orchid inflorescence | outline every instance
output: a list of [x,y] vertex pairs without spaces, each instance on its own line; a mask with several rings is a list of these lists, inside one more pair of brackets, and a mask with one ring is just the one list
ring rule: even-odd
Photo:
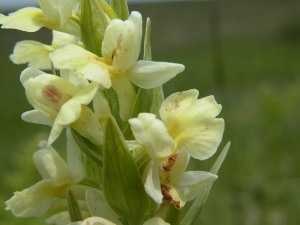
[[[37,0],[41,8],[24,8],[8,15],[0,14],[0,23],[3,28],[34,32],[44,27],[52,30],[53,38],[51,45],[29,40],[18,42],[10,58],[16,64],[28,63],[28,67],[21,73],[20,80],[25,89],[27,99],[34,109],[22,114],[22,119],[28,122],[47,125],[51,127],[49,138],[39,144],[40,149],[33,154],[34,163],[42,178],[40,182],[20,192],[15,192],[13,197],[6,202],[6,209],[11,211],[16,217],[38,217],[44,215],[56,199],[63,199],[67,203],[62,211],[51,216],[46,222],[50,224],[93,225],[132,225],[195,224],[213,183],[217,178],[217,172],[228,150],[230,143],[226,145],[209,172],[205,171],[186,171],[190,158],[205,160],[214,155],[222,139],[224,128],[224,119],[215,117],[221,112],[221,105],[216,102],[213,96],[198,99],[199,92],[195,89],[175,93],[164,99],[162,85],[184,70],[184,66],[180,64],[152,61],[150,41],[151,24],[149,17],[146,22],[143,60],[139,60],[143,30],[143,23],[141,13],[134,11],[129,14],[126,0],[111,0],[109,4],[103,0]],[[65,161],[52,146],[62,132],[66,128],[67,158]],[[183,207],[190,200],[190,207]]]

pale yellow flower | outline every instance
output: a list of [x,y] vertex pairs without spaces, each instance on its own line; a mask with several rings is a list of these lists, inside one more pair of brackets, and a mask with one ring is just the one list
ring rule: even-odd
[[184,66],[180,64],[148,61],[142,60],[137,61],[139,56],[142,36],[142,17],[140,13],[136,12],[132,12],[128,20],[124,21],[117,19],[111,21],[106,29],[104,39],[102,45],[102,58],[78,46],[70,44],[63,46],[50,54],[50,58],[56,68],[63,69],[71,69],[75,75],[94,81],[100,84],[105,88],[113,87],[118,95],[120,107],[120,115],[123,120],[128,120],[135,98],[135,90],[131,83],[132,82],[138,86],[147,89],[159,86],[166,82],[184,70]]
[[[82,189],[81,185],[78,185],[85,175],[84,168],[81,162],[79,155],[80,150],[77,145],[75,145],[70,133],[70,132],[67,133],[68,141],[67,151],[68,155],[68,163],[66,163],[52,147],[46,147],[47,143],[43,142],[40,144],[42,148],[33,155],[34,162],[37,169],[42,176],[43,180],[24,190],[19,192],[15,192],[12,198],[5,202],[6,206],[6,210],[11,210],[17,217],[37,217],[43,215],[51,206],[53,201],[58,198],[66,198],[67,190],[74,187],[75,189],[74,193],[76,193],[76,189]],[[78,188],[75,186],[81,186]]]
[[74,84],[69,81],[57,76],[45,73],[36,69],[28,68],[22,72],[20,79],[25,89],[26,95],[29,102],[35,109],[35,110],[23,113],[22,117],[25,121],[35,123],[44,124],[52,126],[51,132],[47,143],[50,145],[58,138],[64,127],[70,126],[79,132],[83,136],[98,144],[102,144],[102,129],[97,118],[92,111],[92,110],[86,106],[91,102],[99,87],[97,83],[93,82],[89,84],[84,88],[80,90]]
[[221,106],[215,101],[213,96],[197,99],[198,95],[198,90],[191,90],[183,92],[175,93],[170,96],[163,102],[159,112],[160,112],[161,121],[156,119],[155,115],[148,113],[140,113],[138,118],[130,119],[129,122],[132,130],[137,142],[148,151],[152,159],[144,173],[145,185],[146,192],[160,205],[163,199],[172,202],[176,208],[181,209],[186,201],[192,199],[204,188],[212,183],[217,177],[216,175],[202,171],[196,171],[184,172],[190,157],[202,160],[207,159],[215,153],[222,139],[224,128],[224,120],[219,118],[214,118],[221,112]]

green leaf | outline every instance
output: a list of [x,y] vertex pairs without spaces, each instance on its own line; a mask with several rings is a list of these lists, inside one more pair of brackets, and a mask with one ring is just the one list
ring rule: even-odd
[[[131,115],[131,118],[133,118],[137,117],[139,113],[144,112],[150,112],[150,110],[153,98],[153,93],[152,89],[147,89],[139,88],[135,101]],[[127,121],[125,124],[125,128],[123,132],[124,135],[127,140],[133,140],[134,138],[134,137],[130,128],[130,125]]]
[[98,145],[96,145],[86,138],[81,136],[78,132],[73,129],[71,129],[72,134],[74,139],[76,143],[83,152],[90,158],[100,166],[103,167],[103,153],[102,146]]
[[[203,191],[196,197],[188,211],[185,213],[184,217],[179,224],[180,225],[190,225],[197,224],[197,220],[199,219],[201,211],[205,203],[211,189],[212,185],[211,185]],[[213,165],[210,171],[212,173],[217,174],[218,171],[227,154],[228,150],[230,146],[230,142],[228,142],[222,151]]]
[[162,86],[160,86],[152,89],[153,95],[153,99],[152,104],[150,109],[150,113],[155,114],[157,119],[160,119],[159,108],[160,110],[161,105],[164,100],[164,95]]
[[67,201],[69,212],[71,222],[73,222],[82,221],[83,219],[82,215],[78,202],[75,197],[71,190],[68,190],[67,195]]
[[102,174],[103,168],[89,157],[86,157],[86,175],[90,180],[91,178],[91,182],[94,181],[97,185],[98,187],[95,186],[91,183],[86,186],[89,186],[94,187],[102,189]]
[[86,49],[95,54],[99,56],[102,56],[102,52],[101,50],[102,46],[102,42],[104,38],[105,31],[108,24],[108,22],[104,12],[101,6],[97,0],[84,0],[82,4],[81,5],[81,34],[83,43]]
[[[150,90],[152,90],[152,96],[151,107],[149,111],[146,111],[155,114],[158,119],[160,118],[159,111],[159,110],[164,99],[164,95],[163,93],[162,86],[157,87]],[[151,32],[151,22],[150,18],[147,18],[146,27],[146,29],[144,41],[144,57],[143,55],[144,60],[152,61],[151,44],[150,40]]]
[[147,18],[146,27],[144,43],[144,52],[143,59],[148,61],[152,61],[151,44],[150,40],[151,32],[151,22],[150,18]]
[[103,91],[104,94],[109,103],[112,115],[116,120],[117,123],[119,127],[121,127],[123,126],[123,122],[120,116],[119,111],[120,113],[120,108],[118,98],[116,91],[112,88],[110,88],[108,89]]
[[150,160],[151,159],[148,153],[145,149],[141,148],[137,148],[132,151],[132,155],[135,161],[137,167],[141,176],[142,176],[144,171]]
[[143,223],[145,213],[148,212],[149,206],[149,198],[145,191],[143,183],[140,175],[133,158],[128,149],[123,136],[113,117],[107,119],[104,130],[104,155],[103,178],[103,192],[107,202],[114,211],[120,218],[120,220],[126,224],[134,225],[138,225]]
[[181,220],[183,214],[183,210],[179,210],[177,209],[171,204],[169,208],[165,217],[165,222],[166,222],[173,225],[178,225]]
[[110,2],[111,6],[115,12],[119,19],[126,20],[127,20],[129,16],[129,12],[127,2],[126,0],[111,0]]

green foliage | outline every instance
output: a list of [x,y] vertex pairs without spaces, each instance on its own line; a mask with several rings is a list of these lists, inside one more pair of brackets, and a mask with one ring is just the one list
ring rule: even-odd
[[102,56],[102,52],[101,50],[104,37],[105,30],[108,24],[105,14],[103,10],[97,0],[85,0],[81,6],[81,30],[82,40],[84,45],[86,49],[99,56]]
[[69,212],[71,222],[83,221],[83,218],[80,207],[79,206],[78,202],[75,197],[71,190],[69,190],[67,194],[67,200]]
[[110,2],[111,6],[117,15],[119,19],[125,20],[128,19],[129,15],[129,9],[128,11],[127,1],[125,0],[111,0]]
[[142,180],[133,158],[128,150],[125,140],[121,132],[114,119],[111,117],[107,119],[104,131],[104,150],[103,183],[103,191],[107,202],[110,206],[120,218],[125,225],[135,225],[142,224],[145,215],[149,210],[149,196],[146,194]]

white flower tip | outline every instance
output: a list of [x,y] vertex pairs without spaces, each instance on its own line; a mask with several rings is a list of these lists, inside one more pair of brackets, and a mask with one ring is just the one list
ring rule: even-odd
[[142,19],[142,17],[141,13],[140,13],[137,11],[132,11],[129,18],[130,21],[132,17],[136,18],[137,19]]
[[35,77],[40,75],[45,74],[43,71],[33,68],[29,67],[22,71],[21,75],[20,76],[20,80],[23,86],[25,87],[28,80]]

